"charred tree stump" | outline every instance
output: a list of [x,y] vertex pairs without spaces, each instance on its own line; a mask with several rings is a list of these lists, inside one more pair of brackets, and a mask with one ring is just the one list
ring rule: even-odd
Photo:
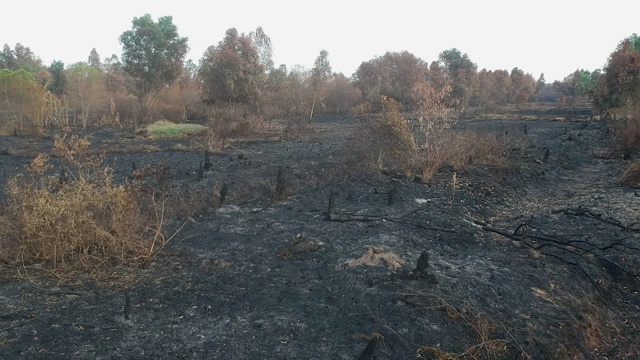
[[206,150],[204,156],[204,170],[207,171],[212,169],[212,165],[209,152],[210,151]]
[[335,207],[335,203],[336,193],[332,190],[329,195],[328,203],[328,207],[326,215],[326,220],[331,220],[332,216],[333,214],[334,216],[336,212]]
[[364,350],[358,359],[359,360],[371,360],[375,351],[376,347],[381,336],[380,335],[376,333],[371,338],[369,342]]
[[199,163],[198,174],[198,180],[203,180],[204,178],[204,172],[203,163],[201,162]]
[[548,161],[550,154],[550,150],[547,148],[546,147],[543,155],[542,162],[544,162],[544,163],[548,162]]
[[397,188],[394,186],[392,186],[388,192],[387,195],[387,206],[392,206],[395,204],[397,197]]
[[223,183],[220,191],[219,206],[220,207],[222,207],[224,204],[229,191],[227,183]]
[[279,166],[278,168],[276,182],[276,187],[272,202],[278,202],[286,200],[287,196],[287,188],[285,170],[283,166]]

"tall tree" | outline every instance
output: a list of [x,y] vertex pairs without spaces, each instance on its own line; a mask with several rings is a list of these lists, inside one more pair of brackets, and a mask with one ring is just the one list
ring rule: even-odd
[[634,34],[629,37],[624,39],[611,54],[601,76],[599,76],[597,94],[594,100],[594,104],[599,110],[604,111],[613,108],[617,108],[638,103],[640,98],[640,35]]
[[541,73],[537,81],[536,82],[535,89],[535,93],[536,97],[538,97],[545,86],[546,85],[546,81],[544,75],[544,73]]
[[120,37],[120,41],[123,47],[122,60],[124,70],[129,76],[128,90],[137,97],[141,106],[143,122],[147,118],[153,98],[165,86],[170,84],[177,79],[183,69],[184,59],[188,50],[187,37],[180,37],[171,16],[160,17],[155,23],[149,14],[145,15],[132,21],[132,29],[124,32]]
[[[23,129],[28,125],[32,125],[38,127],[42,126],[45,107],[45,100],[46,92],[33,75],[24,69],[15,71],[7,69],[0,69],[0,126],[5,127]],[[30,124],[26,121],[32,121]]]
[[202,93],[204,101],[211,104],[218,102],[226,102],[233,109],[237,103],[248,102],[255,93],[257,86],[257,80],[264,72],[257,50],[250,37],[243,34],[239,34],[235,28],[227,29],[225,38],[216,46],[210,46],[205,52],[200,62],[199,74],[202,81]]
[[67,81],[66,73],[64,67],[64,62],[57,60],[53,61],[49,68],[49,71],[51,75],[51,78],[47,84],[46,87],[47,90],[59,96],[64,95],[66,89]]
[[67,71],[69,82],[68,90],[69,100],[69,105],[79,116],[83,127],[87,128],[93,111],[98,109],[106,105],[108,99],[105,90],[104,73],[100,70],[95,68],[88,63],[84,62],[79,62],[70,66]]
[[359,66],[354,75],[354,80],[355,84],[360,90],[364,99],[369,101],[373,104],[380,105],[381,96],[391,97],[404,106],[411,106],[415,105],[412,90],[415,84],[425,78],[425,74],[427,69],[424,61],[407,51],[401,52],[388,52],[381,56],[363,63]]
[[536,82],[532,75],[516,67],[512,69],[510,74],[511,86],[510,98],[510,102],[514,103],[519,106],[523,106],[527,103],[529,99],[535,92],[536,86]]
[[314,66],[311,71],[310,83],[313,95],[309,118],[309,122],[311,122],[313,117],[317,101],[323,102],[324,94],[327,83],[332,74],[331,67],[328,57],[328,51],[323,49],[320,52],[314,63]]
[[325,103],[327,110],[334,111],[337,115],[348,110],[359,102],[361,98],[361,94],[359,89],[353,86],[353,84],[346,76],[341,73],[334,74],[328,85],[326,92]]
[[89,57],[88,58],[88,64],[96,69],[102,70],[103,68],[101,60],[99,55],[96,49],[94,48],[93,48],[90,53]]
[[264,30],[261,26],[249,34],[250,39],[251,39],[259,57],[259,61],[263,68],[263,73],[256,77],[255,82],[256,80],[255,90],[253,94],[253,99],[255,104],[256,112],[262,116],[262,106],[268,86],[268,73],[274,69],[274,64],[272,59],[274,50],[271,39],[264,31]]
[[46,85],[50,78],[50,74],[48,69],[37,56],[35,56],[29,47],[26,47],[19,43],[17,43],[13,50],[5,43],[2,53],[0,53],[0,68],[15,70],[24,69],[33,75],[37,82],[44,86]]
[[447,71],[453,87],[450,95],[460,104],[464,106],[468,105],[472,94],[477,83],[477,65],[471,61],[467,54],[464,54],[455,48],[443,51],[439,56],[439,60],[443,68]]
[[0,69],[17,70],[19,69],[17,60],[15,56],[15,53],[8,44],[4,44],[3,50],[0,54]]
[[264,31],[261,25],[255,31],[251,32],[249,36],[253,43],[256,48],[261,64],[266,72],[270,72],[273,68],[274,64],[272,59],[274,50],[271,39]]

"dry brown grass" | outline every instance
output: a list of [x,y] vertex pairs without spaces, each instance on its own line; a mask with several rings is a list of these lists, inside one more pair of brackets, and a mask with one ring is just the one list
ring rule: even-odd
[[232,139],[238,139],[247,138],[264,131],[266,124],[264,120],[252,114],[245,109],[237,108],[232,109],[228,108],[215,108],[210,111],[207,134],[207,146],[210,151],[223,151],[229,144]]
[[620,182],[626,185],[635,186],[640,185],[640,161],[637,161],[630,163],[620,178]]
[[344,269],[362,266],[373,266],[386,265],[391,270],[395,271],[400,269],[405,262],[403,259],[393,252],[385,250],[383,248],[372,246],[365,251],[361,257],[347,260],[343,264],[338,265],[337,269]]
[[627,110],[625,115],[620,118],[622,119],[615,120],[611,120],[609,127],[611,130],[615,140],[615,145],[616,149],[625,153],[630,154],[636,152],[640,147],[640,106],[635,107]]
[[310,122],[306,119],[299,117],[293,118],[288,118],[285,123],[282,130],[282,140],[288,140],[301,141],[310,139],[312,135],[312,128]]
[[64,165],[54,171],[48,155],[39,154],[27,168],[25,173],[10,179],[6,187],[7,201],[0,213],[0,258],[2,262],[25,269],[29,268],[43,270],[62,278],[71,273],[79,272],[93,275],[97,278],[112,276],[111,268],[116,265],[145,266],[162,251],[171,238],[166,236],[163,231],[165,223],[164,200],[155,193],[141,191],[140,181],[125,185],[115,185],[113,181],[111,168],[104,166],[100,157],[89,153],[89,140],[73,136],[68,139],[56,138],[54,153]]
[[368,103],[361,104],[355,111],[359,123],[352,134],[352,153],[359,164],[378,169],[384,169],[391,168],[403,171],[407,170],[411,153],[416,149],[416,144],[409,125],[406,119],[398,109],[397,103],[392,99],[383,96],[381,99],[382,109],[381,115],[369,114],[370,107]]
[[[417,349],[417,359],[426,359],[423,355],[430,354],[432,359],[441,360],[459,360],[463,359],[480,360],[492,360],[505,359],[509,352],[509,346],[514,344],[505,339],[496,338],[496,332],[501,328],[485,314],[474,314],[469,311],[462,309],[458,309],[440,298],[439,304],[436,309],[446,314],[450,319],[463,322],[468,328],[472,330],[476,339],[475,343],[466,347],[462,352],[450,352],[435,346],[422,346]],[[519,359],[532,359],[528,354],[521,350]]]
[[428,181],[443,167],[448,166],[457,171],[463,170],[474,164],[489,165],[499,167],[505,167],[508,163],[508,154],[509,144],[505,139],[489,134],[473,132],[456,132],[449,130],[441,131],[437,136],[432,136],[429,142],[415,152],[411,159],[411,167],[414,172],[422,176],[424,181]]

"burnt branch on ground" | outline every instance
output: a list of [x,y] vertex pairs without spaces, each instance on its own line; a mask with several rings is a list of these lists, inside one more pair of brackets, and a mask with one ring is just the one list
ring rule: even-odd
[[437,231],[451,233],[472,233],[470,232],[464,232],[454,229],[439,227],[425,225],[418,222],[407,220],[411,216],[425,210],[424,208],[416,208],[402,214],[394,216],[389,214],[373,214],[338,211],[335,207],[335,195],[330,195],[329,200],[328,210],[325,217],[327,221],[340,222],[374,222],[387,221],[416,227],[425,230]]
[[625,225],[620,221],[610,216],[605,217],[583,206],[579,206],[573,209],[569,208],[555,211],[552,213],[563,213],[569,216],[584,216],[592,218],[598,220],[607,224],[615,226],[625,231],[640,233],[640,224],[636,222],[629,225]]
[[[631,236],[608,240],[603,240],[595,237],[590,239],[576,239],[577,235],[571,236],[550,235],[538,228],[528,223],[522,223],[512,232],[482,224],[481,228],[485,231],[495,233],[520,243],[527,248],[538,251],[547,256],[555,258],[565,263],[578,268],[595,288],[601,301],[606,304],[605,298],[615,296],[625,303],[630,305],[632,297],[637,303],[639,299],[637,295],[640,288],[640,275],[631,269],[637,269],[640,265],[632,259],[639,259],[640,249],[630,244],[635,238]],[[625,230],[636,232],[631,226],[627,226],[613,217],[605,218],[585,208],[559,211],[571,216],[585,216]]]

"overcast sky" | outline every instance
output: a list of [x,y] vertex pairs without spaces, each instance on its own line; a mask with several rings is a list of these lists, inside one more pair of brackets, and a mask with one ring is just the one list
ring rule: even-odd
[[563,0],[509,1],[496,0],[420,1],[397,0],[389,1],[332,0],[316,1],[282,1],[276,0],[212,1],[112,0],[108,1],[35,0],[27,2],[14,1],[2,5],[0,24],[0,45],[7,43],[13,48],[17,42],[29,47],[47,66],[54,60],[61,60],[67,65],[86,59],[94,46],[102,58],[121,53],[120,35],[131,28],[133,18],[149,13],[154,18],[171,15],[180,35],[189,38],[190,53],[186,56],[197,63],[208,46],[217,44],[229,28],[234,27],[241,33],[248,33],[261,25],[275,46],[274,63],[286,64],[289,69],[296,64],[310,68],[321,49],[327,49],[333,70],[351,76],[360,64],[388,51],[408,51],[428,62],[436,60],[440,52],[454,47],[467,54],[478,67],[491,70],[518,67],[536,78],[543,72],[547,81],[560,80],[578,68],[592,70],[603,67],[609,55],[622,39],[640,31],[640,24],[637,20],[640,5],[630,0],[610,0],[595,3]]

